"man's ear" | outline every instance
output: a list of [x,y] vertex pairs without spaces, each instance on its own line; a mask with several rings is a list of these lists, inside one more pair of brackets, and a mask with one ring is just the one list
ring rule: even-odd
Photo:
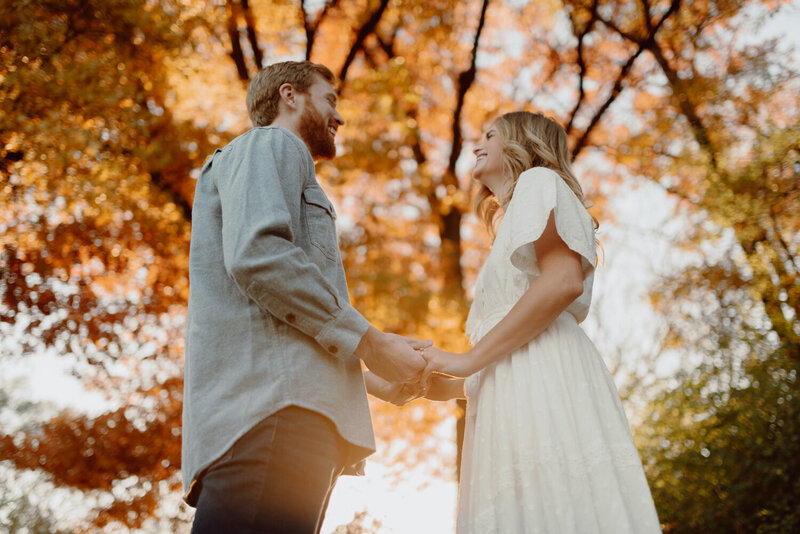
[[280,96],[282,101],[289,109],[293,110],[297,110],[297,102],[296,97],[297,93],[294,87],[289,83],[285,83],[280,86],[279,91]]

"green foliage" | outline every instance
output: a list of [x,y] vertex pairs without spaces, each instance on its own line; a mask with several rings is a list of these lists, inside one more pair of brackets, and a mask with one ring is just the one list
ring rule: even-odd
[[[668,277],[653,293],[653,302],[670,323],[669,346],[694,356],[685,357],[683,368],[669,383],[669,389],[652,401],[650,414],[638,430],[639,443],[665,532],[755,532],[788,533],[800,530],[800,418],[797,296],[800,288],[796,234],[800,223],[798,127],[761,134],[751,146],[751,162],[711,176],[711,185],[693,196],[694,202],[705,210],[707,220],[684,243],[693,250],[710,243],[730,249],[717,259],[712,257]],[[717,234],[735,237],[728,245]]]
[[799,88],[793,62],[778,51],[775,41],[744,49],[735,39],[735,31],[716,33],[710,30],[738,10],[738,2],[697,2],[680,11],[681,26],[666,25],[661,40],[649,47],[666,79],[667,91],[639,101],[644,123],[642,130],[623,144],[619,160],[639,174],[646,175],[682,200],[682,210],[697,222],[677,244],[699,259],[683,270],[671,274],[652,292],[652,301],[671,327],[666,342],[670,354],[681,357],[681,370],[652,402],[649,415],[636,432],[665,532],[796,532],[800,527],[800,400],[797,395],[800,360],[800,188],[800,117],[795,104]]
[[692,372],[677,377],[676,384],[652,403],[650,414],[639,430],[639,443],[665,532],[676,533],[706,532],[710,533],[757,532],[791,533],[800,528],[800,515],[796,505],[800,496],[800,403],[797,395],[800,366],[777,351],[771,354],[751,354],[738,368],[723,361],[704,364]]

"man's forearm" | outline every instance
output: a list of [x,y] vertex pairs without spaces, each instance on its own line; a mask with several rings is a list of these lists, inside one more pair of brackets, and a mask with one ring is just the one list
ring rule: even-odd
[[302,211],[304,176],[313,175],[313,164],[301,140],[280,129],[256,129],[247,134],[231,149],[217,154],[212,161],[220,166],[212,178],[218,190],[221,207],[223,260],[226,270],[242,292],[273,316],[317,341],[322,348],[334,357],[345,358],[351,355],[367,328],[368,322],[348,303],[346,294],[341,294],[302,247],[296,244],[297,218]]
[[241,290],[272,315],[313,338],[331,355],[342,358],[353,354],[370,324],[344,299],[340,298],[329,281],[325,279],[317,266],[313,264],[303,250],[280,236],[261,234],[229,256],[230,260],[229,272]]

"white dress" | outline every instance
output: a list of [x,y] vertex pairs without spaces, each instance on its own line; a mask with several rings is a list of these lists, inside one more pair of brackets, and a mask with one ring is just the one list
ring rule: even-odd
[[661,530],[648,484],[615,386],[603,360],[579,324],[586,317],[590,303],[595,259],[594,231],[590,215],[562,179],[550,169],[535,168],[522,173],[499,228],[490,253],[478,277],[473,302],[467,322],[467,331],[473,346],[507,314],[539,274],[533,242],[540,237],[552,211],[560,238],[583,258],[584,293],[542,333],[526,345],[467,378],[465,386],[468,400],[462,461],[457,528],[458,534],[486,534],[655,533]]

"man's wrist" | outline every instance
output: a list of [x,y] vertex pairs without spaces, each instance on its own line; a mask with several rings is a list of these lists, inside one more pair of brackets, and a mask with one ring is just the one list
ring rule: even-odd
[[381,332],[376,328],[374,326],[370,325],[362,337],[354,352],[354,355],[366,363],[375,352],[374,346]]

